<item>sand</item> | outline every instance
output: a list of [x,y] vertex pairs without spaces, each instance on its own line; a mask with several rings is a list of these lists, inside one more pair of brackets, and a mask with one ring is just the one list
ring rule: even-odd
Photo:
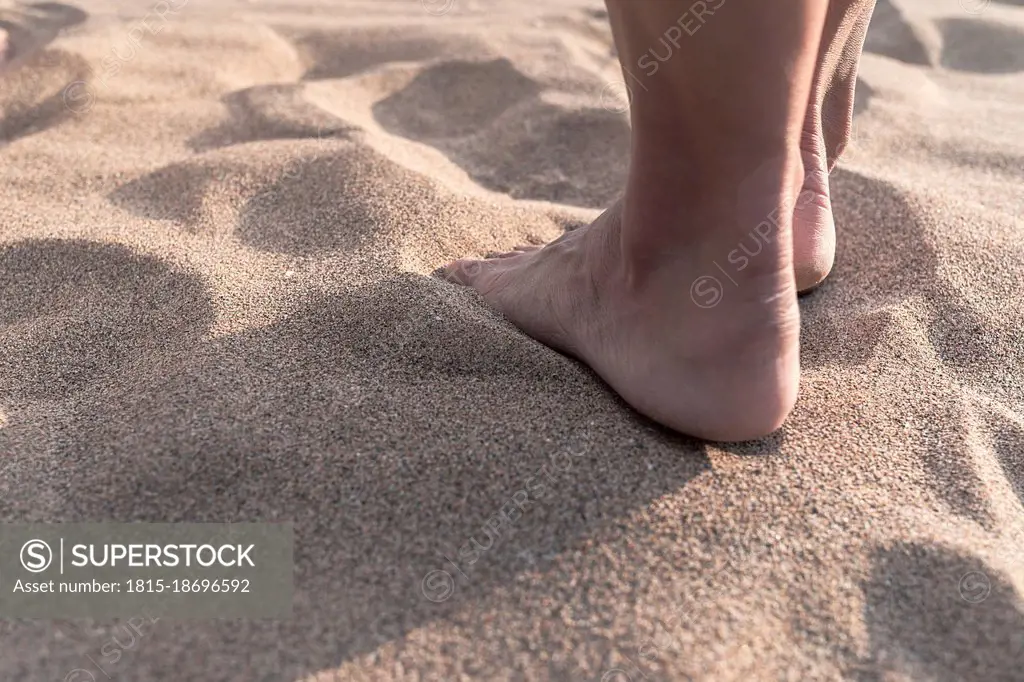
[[[634,414],[587,369],[524,336],[470,293],[431,274],[450,259],[553,238],[613,201],[626,168],[629,130],[622,83],[601,4],[593,0],[533,3],[474,0],[113,1],[28,7],[1,0],[0,21],[15,48],[36,43],[0,81],[0,520],[23,521],[294,521],[297,533],[294,616],[287,621],[154,622],[132,639],[117,622],[0,622],[0,679],[13,681],[490,680],[1020,680],[1024,674],[1024,232],[1024,2],[907,0],[880,3],[863,62],[854,142],[832,178],[840,248],[833,276],[801,303],[803,378],[801,400],[782,432],[762,441],[724,448],[673,434]],[[529,503],[489,537],[485,525],[524,489]],[[459,548],[474,541],[489,548],[459,559]],[[117,637],[118,660],[102,651]]]

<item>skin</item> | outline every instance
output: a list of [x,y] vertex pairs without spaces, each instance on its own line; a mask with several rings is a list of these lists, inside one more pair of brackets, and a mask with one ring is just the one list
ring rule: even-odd
[[813,193],[813,200],[799,204],[794,217],[794,264],[799,291],[811,290],[828,276],[834,261],[836,238],[828,185],[828,174],[832,171],[849,142],[852,129],[857,68],[876,0],[832,0],[829,4],[801,146],[803,162],[806,174],[805,189]]
[[[457,261],[445,269],[454,281],[475,288],[483,298],[529,335],[588,364],[635,409],[670,428],[709,440],[740,441],[764,436],[780,427],[796,402],[799,380],[799,315],[796,292],[816,286],[832,269],[835,231],[827,177],[849,139],[857,65],[874,0],[707,0],[695,20],[692,0],[606,0],[625,79],[642,78],[644,87],[633,87],[631,165],[623,197],[588,226],[569,233],[542,248],[523,247],[491,259]],[[636,68],[642,58],[649,67],[652,46],[665,59],[656,70]]]

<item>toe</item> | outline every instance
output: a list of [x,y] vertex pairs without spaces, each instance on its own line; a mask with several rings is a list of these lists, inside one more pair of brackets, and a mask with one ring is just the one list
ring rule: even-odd
[[454,262],[445,267],[444,272],[446,278],[458,284],[465,286],[478,287],[483,279],[493,268],[496,259],[479,260],[473,259],[462,259]]

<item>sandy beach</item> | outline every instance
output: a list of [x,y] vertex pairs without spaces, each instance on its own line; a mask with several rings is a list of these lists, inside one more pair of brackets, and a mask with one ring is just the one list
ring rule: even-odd
[[1019,0],[880,0],[862,60],[854,140],[831,180],[839,244],[836,267],[825,284],[802,300],[802,395],[785,428],[765,440],[723,447],[676,435],[637,415],[584,366],[526,337],[469,291],[435,275],[450,260],[549,240],[592,219],[620,193],[630,154],[627,93],[601,1],[399,0],[103,0],[29,5],[0,0],[0,22],[16,64],[0,74],[0,521],[294,522],[296,569],[292,619],[149,622],[114,661],[105,646],[125,630],[117,621],[0,621],[0,679],[15,682],[433,680],[963,680],[992,682],[1024,679],[1024,2]]

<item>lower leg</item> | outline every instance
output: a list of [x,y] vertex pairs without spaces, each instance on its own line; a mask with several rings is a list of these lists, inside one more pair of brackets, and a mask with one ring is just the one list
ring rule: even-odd
[[[661,236],[676,237],[665,231],[667,212],[685,207],[689,213],[712,197],[732,205],[703,206],[719,213],[713,222],[690,221],[689,232],[706,228],[711,238],[734,244],[772,210],[780,195],[797,191],[803,180],[801,144],[826,6],[821,0],[793,0],[771,3],[743,0],[695,3],[684,0],[608,0],[609,12],[626,79],[632,94],[633,160],[624,202],[624,220],[633,227],[624,240],[626,259],[644,258],[644,248],[656,247]],[[695,7],[703,5],[705,10],[695,19]],[[760,267],[772,267],[768,259],[760,259]],[[734,220],[724,219],[723,212],[734,212]]]
[[673,429],[715,440],[741,440],[765,435],[780,426],[795,401],[799,377],[798,348],[799,319],[792,259],[792,213],[803,179],[801,140],[826,8],[822,0],[737,0],[703,3],[705,14],[694,18],[691,0],[607,0],[625,74],[632,91],[633,155],[624,198],[588,227],[569,233],[545,248],[482,261],[459,261],[447,269],[456,280],[475,287],[488,301],[529,334],[586,362],[636,409]]
[[794,213],[794,263],[797,286],[801,291],[813,288],[827,277],[833,265],[836,245],[836,230],[832,212],[828,176],[849,141],[851,134],[858,63],[876,0],[830,0],[801,145],[805,177],[804,188]]

